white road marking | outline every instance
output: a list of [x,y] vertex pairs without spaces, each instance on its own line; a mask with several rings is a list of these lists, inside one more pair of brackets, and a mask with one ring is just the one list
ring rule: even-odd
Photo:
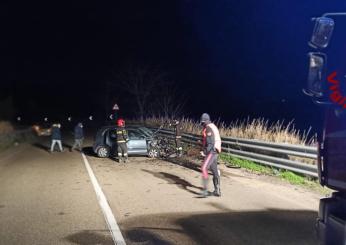
[[126,245],[125,241],[122,235],[119,227],[116,221],[111,209],[105,196],[94,174],[86,157],[84,153],[82,153],[82,156],[87,170],[97,196],[98,201],[103,213],[109,229],[110,231],[115,244],[118,245]]

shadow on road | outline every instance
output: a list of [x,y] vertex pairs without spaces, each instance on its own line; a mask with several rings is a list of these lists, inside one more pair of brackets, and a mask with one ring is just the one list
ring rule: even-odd
[[85,155],[94,157],[96,156],[93,150],[92,146],[86,146],[88,147],[84,147],[83,146],[82,151]]
[[[51,146],[51,144],[52,143],[44,141],[46,142],[42,143],[44,142],[36,142],[32,144],[34,146],[39,149],[46,151],[49,151]],[[64,150],[66,150],[70,149],[70,145],[68,144],[62,143],[62,146]],[[59,149],[57,144],[56,143],[54,150],[57,151]]]
[[199,165],[192,161],[188,159],[182,158],[165,158],[164,160],[168,162],[182,166],[196,171],[200,171],[201,167]]
[[191,193],[197,195],[201,193],[190,189],[187,188],[191,188],[199,190],[199,191],[203,189],[202,188],[194,185],[187,181],[183,179],[178,176],[169,173],[163,172],[154,172],[149,170],[141,169],[143,171],[147,173],[151,174],[155,177],[162,179],[166,181],[170,184],[172,184],[176,185],[180,188]]
[[[316,212],[301,210],[294,211],[290,210],[269,209],[269,210],[238,212],[234,212],[230,211],[226,212],[195,214],[186,214],[180,213],[151,215],[134,217],[127,220],[121,225],[126,227],[126,236],[130,241],[144,241],[148,244],[161,244],[153,242],[156,237],[163,237],[167,240],[163,244],[170,244],[175,242],[169,240],[182,234],[183,232],[186,241],[181,240],[181,244],[185,244],[193,241],[197,244],[247,244],[265,245],[270,244],[284,245],[293,244],[308,244],[315,245],[317,242],[314,230],[314,223],[317,216]],[[172,224],[179,227],[176,231],[171,229]],[[138,234],[134,240],[132,233]],[[148,232],[150,236],[145,236]],[[141,223],[141,227],[137,226]]]
[[165,240],[157,234],[147,229],[137,228],[133,229],[132,229],[126,232],[126,235],[131,242],[139,243],[141,244],[145,244],[171,245],[176,243],[172,243]]
[[[184,158],[168,158],[164,159],[165,161],[182,166],[189,169],[199,172],[201,171],[202,160],[194,160],[186,158],[182,157]],[[243,177],[243,176],[223,171],[221,173],[222,178],[223,177],[229,178],[232,177]],[[210,170],[209,172],[211,173]]]
[[62,144],[63,148],[68,149],[69,149],[73,146],[69,144],[63,142]]
[[70,235],[64,238],[66,240],[74,244],[87,245],[92,245],[99,244],[106,245],[110,245],[114,244],[113,240],[108,230],[95,231],[91,230],[83,230],[85,231],[80,231],[76,233]]
[[49,149],[49,146],[42,143],[36,142],[32,144],[34,146],[39,149],[46,151],[50,150]]

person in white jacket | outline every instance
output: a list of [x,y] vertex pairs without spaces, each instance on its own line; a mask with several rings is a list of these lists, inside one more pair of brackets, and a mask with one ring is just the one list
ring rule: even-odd
[[220,183],[220,173],[217,164],[218,156],[221,151],[221,139],[218,128],[210,121],[210,117],[208,113],[203,113],[200,121],[203,126],[203,133],[202,131],[203,139],[203,149],[201,152],[201,154],[204,158],[203,164],[201,169],[202,173],[202,179],[203,187],[202,196],[204,197],[208,196],[208,172],[209,168],[212,171],[213,175],[214,190],[213,194],[216,196],[221,196]]

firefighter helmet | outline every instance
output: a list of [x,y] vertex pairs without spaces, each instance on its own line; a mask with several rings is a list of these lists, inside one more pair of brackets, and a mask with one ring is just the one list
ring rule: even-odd
[[125,120],[120,118],[120,119],[117,120],[117,126],[122,127],[126,126],[125,125]]

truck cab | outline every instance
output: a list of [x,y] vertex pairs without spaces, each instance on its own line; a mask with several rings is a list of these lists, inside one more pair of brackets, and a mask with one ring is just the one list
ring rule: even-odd
[[327,13],[322,16],[317,18],[313,18],[315,24],[309,45],[312,51],[308,53],[309,63],[309,68],[307,86],[303,91],[306,95],[310,97],[315,104],[320,107],[324,114],[324,126],[319,135],[318,169],[320,185],[328,187],[334,191],[331,197],[321,199],[320,201],[318,218],[316,224],[316,230],[321,244],[346,244],[346,34],[343,28],[346,24],[346,13]]

